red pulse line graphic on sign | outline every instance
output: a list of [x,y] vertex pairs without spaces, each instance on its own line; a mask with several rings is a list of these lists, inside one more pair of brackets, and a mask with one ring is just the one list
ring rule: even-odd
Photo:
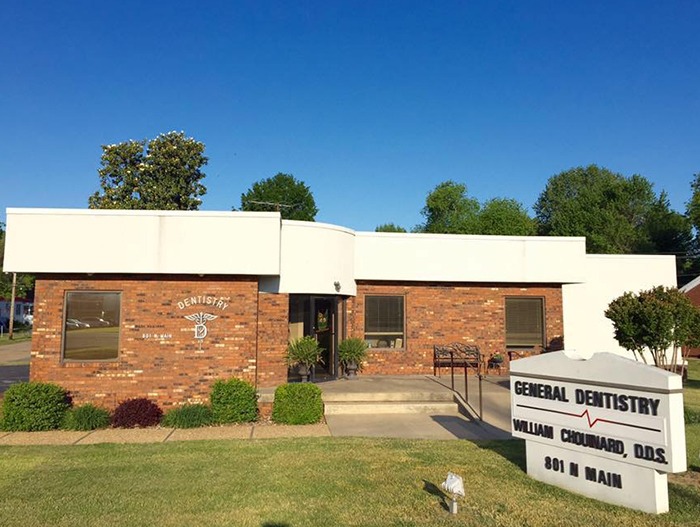
[[654,428],[628,423],[610,420],[601,418],[597,418],[591,421],[591,417],[588,409],[585,410],[580,414],[533,406],[517,404],[518,407],[531,409],[540,411],[565,415],[578,418],[583,418],[585,415],[589,428],[593,428],[598,422],[602,422],[621,426],[657,432],[661,432],[661,430]]

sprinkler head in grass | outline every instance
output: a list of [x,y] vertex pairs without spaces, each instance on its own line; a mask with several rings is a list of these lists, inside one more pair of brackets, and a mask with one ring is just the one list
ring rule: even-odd
[[465,496],[463,481],[460,476],[452,472],[448,472],[446,480],[440,485],[443,489],[451,494],[451,501],[449,504],[449,510],[450,514],[457,514],[458,508],[457,498]]

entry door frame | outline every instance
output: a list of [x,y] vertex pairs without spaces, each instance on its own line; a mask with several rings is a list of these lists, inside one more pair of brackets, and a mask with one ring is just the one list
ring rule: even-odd
[[339,308],[344,305],[344,301],[342,297],[337,296],[319,295],[310,295],[310,301],[309,320],[306,321],[311,332],[315,337],[317,334],[317,307],[321,304],[330,304],[329,309],[329,315],[328,325],[330,333],[330,344],[328,364],[325,365],[330,376],[335,379],[339,377],[339,361],[337,352],[337,348],[339,343],[339,334],[343,328],[339,327]]

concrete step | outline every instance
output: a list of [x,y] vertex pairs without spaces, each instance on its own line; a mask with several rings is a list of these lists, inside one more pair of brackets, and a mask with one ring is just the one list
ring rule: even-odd
[[419,392],[413,391],[400,392],[396,391],[390,392],[334,392],[324,391],[322,397],[325,403],[346,402],[354,402],[358,403],[367,402],[409,402],[413,401],[430,402],[441,402],[453,401],[453,393],[447,390],[440,391]]
[[458,412],[458,405],[453,401],[449,401],[399,400],[397,401],[353,401],[325,402],[324,407],[324,414],[329,415],[381,414],[415,414],[419,413],[438,414],[453,414]]

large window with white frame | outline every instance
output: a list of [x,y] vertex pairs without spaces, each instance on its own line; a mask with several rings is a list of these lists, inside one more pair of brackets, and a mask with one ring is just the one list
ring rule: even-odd
[[368,295],[365,299],[365,340],[370,348],[405,348],[405,312],[404,308],[405,300],[404,296]]
[[507,297],[505,303],[506,321],[505,326],[506,348],[536,348],[545,346],[544,303],[544,297]]
[[63,361],[105,361],[118,359],[121,297],[120,292],[72,291],[66,293],[65,299],[64,318]]

